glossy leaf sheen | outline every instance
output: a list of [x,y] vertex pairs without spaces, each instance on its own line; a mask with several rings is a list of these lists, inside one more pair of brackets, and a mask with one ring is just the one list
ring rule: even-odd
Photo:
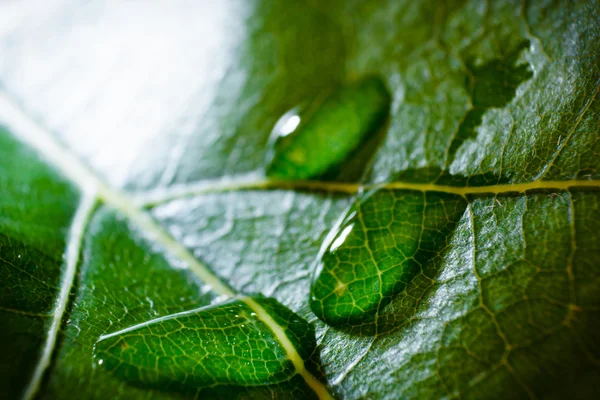
[[[487,1],[263,1],[169,2],[170,9],[157,2],[64,1],[43,1],[30,8],[22,2],[0,2],[0,325],[0,391],[9,398],[20,398],[38,371],[44,372],[37,391],[39,399],[275,399],[312,399],[316,393],[299,373],[265,385],[243,386],[229,383],[197,389],[169,377],[170,384],[135,383],[99,365],[93,351],[99,338],[135,326],[226,301],[197,271],[204,264],[236,294],[273,298],[313,327],[318,345],[295,341],[292,328],[269,311],[308,370],[328,383],[330,392],[342,399],[455,398],[476,399],[537,398],[599,398],[600,361],[600,184],[600,39],[598,2]],[[412,236],[392,238],[420,262],[380,304],[377,296],[373,323],[327,325],[310,308],[310,291],[320,250],[329,232],[356,201],[360,188],[349,177],[364,176],[361,186],[380,189],[369,199],[358,197],[358,207],[372,207],[362,227],[370,229],[390,220],[397,225],[416,217],[423,197],[454,202],[456,209],[445,217],[449,227],[427,220],[441,240],[419,247]],[[366,76],[380,76],[390,95],[389,115],[371,163],[363,161],[362,144],[338,167],[322,176],[328,182],[264,182],[263,175],[270,131],[285,111]],[[71,235],[90,181],[73,158],[82,162],[105,186],[80,236]],[[73,285],[63,284],[68,265],[67,249],[79,249]],[[358,256],[378,246],[355,235]],[[64,292],[69,303],[65,313],[56,317],[58,298]],[[331,255],[332,266],[351,249],[342,247]],[[65,148],[64,154],[43,140],[46,136]],[[156,347],[145,354],[151,361]]]

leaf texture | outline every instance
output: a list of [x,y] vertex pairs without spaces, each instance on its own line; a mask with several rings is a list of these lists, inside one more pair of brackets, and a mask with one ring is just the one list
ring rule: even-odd
[[[175,2],[168,8],[155,4],[64,1],[42,2],[31,8],[15,2],[0,3],[0,299],[1,329],[0,388],[10,397],[128,399],[241,398],[474,398],[597,398],[600,369],[598,338],[600,322],[600,100],[598,3],[450,1],[312,2],[263,1]],[[244,311],[263,310],[259,330],[268,336],[278,365],[240,380],[216,386],[180,378],[191,371],[148,382],[160,368],[151,368],[136,382],[119,374],[126,364],[108,363],[127,354],[104,349],[106,365],[99,365],[93,350],[117,333],[165,319],[201,308],[219,309],[243,300]],[[329,88],[368,75],[379,75],[391,92],[392,102],[384,137],[374,144],[374,154],[356,154],[318,182],[271,181],[261,176],[270,129],[285,111]],[[366,322],[327,324],[309,303],[324,245],[353,204],[366,205],[360,191],[373,190],[361,227],[391,229],[390,235],[356,238],[358,255],[348,251],[344,263],[383,266],[378,249],[412,250],[401,256],[413,260],[410,277],[391,289]],[[435,225],[437,212],[410,214],[418,201],[432,197],[451,199],[458,205],[443,229]],[[131,362],[150,361],[156,347],[121,336],[118,349],[140,352]],[[393,224],[411,223],[411,215],[425,219],[405,241]],[[414,237],[430,225],[439,234],[429,242]],[[180,354],[191,352],[195,345],[182,333]],[[285,323],[292,320],[305,327],[301,335]],[[139,364],[130,371],[140,374],[149,364]],[[358,183],[348,179],[348,173],[364,178]],[[357,286],[356,297],[369,290]]]

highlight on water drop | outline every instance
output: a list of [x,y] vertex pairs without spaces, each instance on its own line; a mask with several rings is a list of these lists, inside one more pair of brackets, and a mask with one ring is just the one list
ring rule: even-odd
[[281,179],[294,179],[301,180],[313,178],[323,174],[346,159],[359,145],[382,125],[388,114],[391,100],[389,92],[380,78],[370,76],[336,89],[325,92],[301,106],[294,108],[283,115],[275,125],[271,134],[270,149],[267,159],[266,174],[270,177]]

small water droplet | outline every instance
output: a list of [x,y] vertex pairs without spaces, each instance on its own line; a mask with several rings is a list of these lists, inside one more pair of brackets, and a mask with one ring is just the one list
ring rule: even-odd
[[368,136],[376,131],[386,119],[391,100],[385,84],[378,77],[367,77],[342,87],[322,93],[314,99],[285,113],[275,125],[271,135],[270,144],[271,148],[267,160],[266,174],[271,177],[286,179],[308,179],[321,175],[348,157]]
[[211,304],[218,304],[222,303],[228,299],[230,297],[226,295],[218,295],[220,296],[216,296],[213,300],[212,298]]

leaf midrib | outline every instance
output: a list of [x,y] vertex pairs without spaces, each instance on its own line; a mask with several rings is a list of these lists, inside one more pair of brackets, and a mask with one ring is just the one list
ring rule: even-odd
[[[162,246],[169,253],[188,264],[189,269],[215,292],[230,298],[237,297],[255,312],[260,320],[271,329],[284,349],[287,357],[293,364],[297,374],[303,378],[320,399],[333,399],[326,386],[307,370],[303,360],[282,328],[265,309],[251,298],[238,296],[237,292],[219,278],[205,265],[199,261],[182,245],[171,236],[146,212],[139,207],[125,194],[105,184],[95,173],[58,141],[54,137],[47,129],[34,121],[4,93],[0,92],[0,119],[7,125],[14,136],[34,149],[53,166],[79,187],[84,196],[85,201],[91,201],[92,207],[98,199],[119,211],[137,226],[151,240]],[[38,391],[42,377],[50,361],[50,356],[54,349],[58,331],[66,309],[66,299],[72,288],[78,259],[79,238],[77,242],[77,258],[68,269],[66,276],[70,278],[62,281],[60,294],[65,293],[65,307],[61,307],[59,315],[55,315],[56,329],[49,331],[48,345],[44,347],[42,356],[28,387],[24,399],[32,398]],[[93,196],[85,196],[93,192]],[[86,220],[91,215],[87,213]],[[81,236],[86,232],[82,231]]]

